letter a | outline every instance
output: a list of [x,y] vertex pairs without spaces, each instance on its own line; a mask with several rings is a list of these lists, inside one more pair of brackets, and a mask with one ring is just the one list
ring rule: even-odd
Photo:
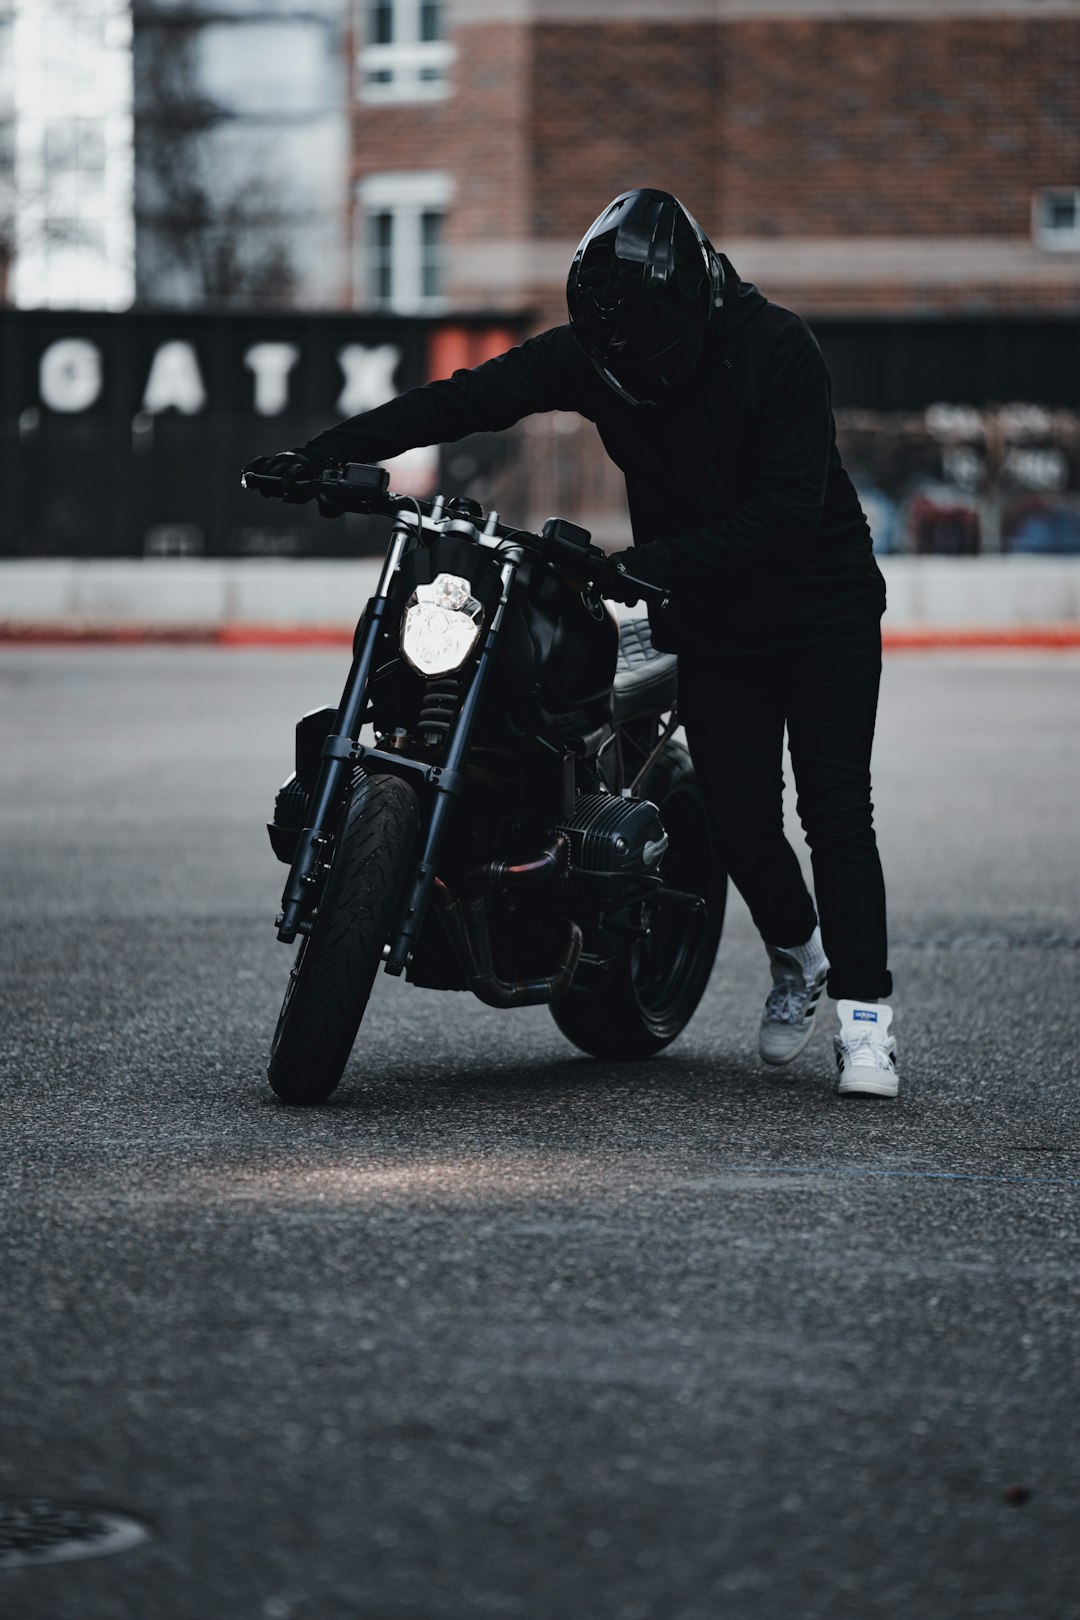
[[188,415],[197,414],[206,404],[206,395],[195,351],[189,343],[177,340],[165,343],[156,352],[152,361],[144,395],[142,408],[147,413],[156,414],[171,408]]

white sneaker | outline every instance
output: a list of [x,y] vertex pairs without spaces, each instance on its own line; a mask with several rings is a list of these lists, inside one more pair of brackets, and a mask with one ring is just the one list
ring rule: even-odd
[[759,1035],[759,1053],[765,1062],[780,1066],[791,1061],[803,1051],[812,1036],[816,1014],[829,967],[821,942],[820,930],[816,928],[807,944],[796,947],[767,947],[774,984],[765,1004]]
[[865,1003],[849,1000],[839,1000],[840,1033],[833,1039],[839,1074],[837,1088],[839,1095],[869,1095],[893,1097],[898,1093],[898,1076],[895,1057],[897,1041],[888,1034],[893,1009],[883,1004]]

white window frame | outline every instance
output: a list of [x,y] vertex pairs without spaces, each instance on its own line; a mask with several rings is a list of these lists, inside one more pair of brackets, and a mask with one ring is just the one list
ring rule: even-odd
[[[448,40],[423,41],[420,37],[421,0],[391,0],[394,19],[394,40],[389,44],[363,43],[358,52],[358,95],[364,102],[378,104],[421,101],[445,98],[451,93],[450,71],[458,53]],[[378,73],[389,75],[384,81],[373,78]],[[366,4],[364,0],[364,20],[366,25]]]
[[[359,182],[358,192],[361,238],[354,295],[356,306],[380,308],[397,313],[432,313],[447,307],[444,295],[425,295],[422,286],[422,215],[436,212],[445,218],[453,198],[453,179],[445,173],[412,171],[372,175]],[[371,289],[372,262],[370,221],[373,216],[386,213],[392,215],[394,239],[391,266],[391,291],[389,299],[376,302]]]
[[[1050,251],[1080,252],[1080,188],[1066,186],[1044,187],[1034,194],[1032,206],[1032,222],[1033,238],[1037,246]],[[1065,229],[1049,225],[1049,213],[1053,200],[1070,197],[1074,210],[1074,222],[1071,228]]]

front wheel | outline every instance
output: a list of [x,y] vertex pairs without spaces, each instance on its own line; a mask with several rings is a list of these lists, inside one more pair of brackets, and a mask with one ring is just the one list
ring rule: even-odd
[[656,804],[670,841],[660,871],[666,887],[702,896],[707,908],[704,915],[670,907],[653,909],[648,936],[611,970],[603,985],[573,988],[551,1005],[552,1016],[562,1033],[585,1053],[608,1060],[649,1057],[671,1043],[688,1023],[706,989],[720,940],[726,903],[727,878],[718,863],[707,809],[687,750],[672,742],[663,751],[647,782],[645,796]]
[[285,1102],[302,1105],[322,1102],[333,1092],[342,1075],[358,1031],[405,882],[419,824],[418,799],[410,786],[396,777],[357,775],[351,787],[314,928],[298,949],[273,1039],[267,1074],[273,1091]]

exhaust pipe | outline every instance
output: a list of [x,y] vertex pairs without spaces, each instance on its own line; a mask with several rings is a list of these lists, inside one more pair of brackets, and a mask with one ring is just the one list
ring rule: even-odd
[[[553,974],[515,982],[502,981],[495,972],[487,912],[482,892],[459,901],[441,879],[435,878],[434,895],[439,914],[470,989],[484,1004],[501,1009],[549,1003],[565,993],[572,983],[583,947],[582,929],[571,919],[565,919],[566,933]],[[515,865],[494,861],[470,874],[467,883],[471,889],[475,883],[507,889],[530,886],[553,877],[563,868],[566,840],[561,836],[535,860]]]

